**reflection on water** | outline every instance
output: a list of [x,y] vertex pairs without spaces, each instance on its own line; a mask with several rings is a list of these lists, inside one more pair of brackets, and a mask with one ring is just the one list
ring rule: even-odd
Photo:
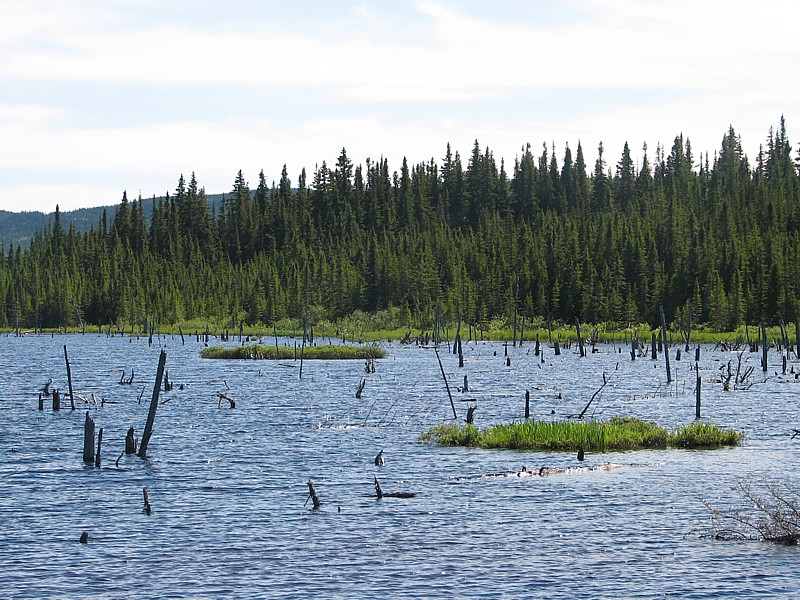
[[[798,419],[799,380],[781,372],[780,356],[771,350],[768,377],[761,372],[756,353],[743,358],[756,366],[750,389],[724,392],[717,372],[737,355],[703,349],[699,366],[703,382],[703,418],[747,433],[745,446],[715,451],[655,451],[587,456],[584,465],[624,462],[625,469],[546,477],[475,479],[481,474],[578,465],[573,453],[526,453],[436,447],[416,441],[421,432],[453,415],[433,350],[387,345],[388,354],[369,375],[360,361],[315,361],[304,364],[302,380],[295,361],[201,361],[196,338],[165,337],[148,347],[147,339],[77,336],[1,337],[0,380],[0,588],[2,597],[361,597],[710,597],[793,595],[799,586],[797,549],[754,543],[720,543],[696,535],[708,518],[701,500],[736,502],[730,489],[738,477],[792,479],[800,441],[789,439]],[[440,352],[461,419],[474,398],[478,427],[523,418],[527,388],[534,419],[554,419],[580,412],[608,374],[615,373],[586,416],[632,415],[673,427],[694,419],[694,362],[672,360],[673,383],[667,387],[663,362],[631,358],[626,347],[606,346],[582,359],[570,348],[557,357],[547,348],[543,363],[529,345],[509,349],[510,367],[500,343],[466,344],[464,369],[452,354]],[[162,392],[147,461],[121,455],[128,426],[142,436],[161,347],[165,347],[172,392]],[[77,410],[38,410],[38,392],[49,378],[66,394],[63,345],[68,345],[76,392],[90,399],[92,392],[106,401],[101,407],[79,401]],[[82,464],[83,421],[87,409],[104,432],[102,468],[89,468]],[[373,477],[378,476],[384,492],[414,492],[415,498],[374,498]],[[311,478],[323,503],[317,512],[305,503]],[[131,386],[118,384],[122,370],[136,372]],[[235,410],[218,401],[219,391],[237,400]],[[142,512],[145,486],[154,512]],[[377,467],[373,457],[383,448],[386,465]],[[354,396],[362,377],[367,381],[360,401]],[[458,391],[467,373],[470,392]],[[89,543],[78,543],[82,531],[89,531]]]

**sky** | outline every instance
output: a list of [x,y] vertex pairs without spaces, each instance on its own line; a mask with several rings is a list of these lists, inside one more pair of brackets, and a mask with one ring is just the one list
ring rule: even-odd
[[567,144],[574,151],[580,141],[591,171],[601,141],[608,166],[614,168],[627,141],[635,161],[641,161],[645,142],[652,162],[658,143],[669,149],[678,134],[690,140],[695,158],[716,151],[732,125],[752,163],[783,114],[794,151],[800,140],[800,48],[796,35],[800,4],[783,0],[493,0],[346,1],[279,0],[0,0],[0,210],[46,212],[118,204],[124,194],[147,199],[174,191],[181,175],[192,176],[208,194],[230,192],[239,169],[254,188],[262,170],[269,182],[279,179],[284,165],[294,185],[304,167],[310,180],[319,164],[334,165],[343,148],[355,165],[385,157],[391,170],[399,170],[404,156],[411,165],[444,158],[448,142],[466,163],[476,140],[512,173],[514,161],[527,143],[538,157],[544,145],[554,149],[560,164]]

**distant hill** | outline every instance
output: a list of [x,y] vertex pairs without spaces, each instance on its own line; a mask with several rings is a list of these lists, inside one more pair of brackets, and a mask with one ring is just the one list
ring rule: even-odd
[[[33,211],[19,213],[0,210],[0,242],[4,249],[8,249],[9,245],[27,247],[37,231],[44,231],[48,223],[52,223],[54,219],[54,212],[48,213]],[[84,232],[97,225],[105,209],[111,221],[116,210],[116,206],[104,207],[84,208],[61,213],[62,226],[66,229],[70,228],[70,223],[74,223],[77,231]]]
[[[24,248],[28,247],[32,239],[37,231],[43,231],[47,226],[48,222],[52,224],[54,220],[54,212],[46,213],[36,211],[14,212],[0,210],[0,243],[6,251],[11,244],[15,249],[18,244]],[[103,211],[106,210],[109,225],[113,220],[118,205],[87,208],[60,212],[63,229],[68,230],[72,222],[77,232],[85,232],[98,225],[102,217]],[[143,211],[145,218],[149,224],[152,211],[152,199],[143,199]],[[222,194],[207,195],[209,206],[216,209],[222,198]]]

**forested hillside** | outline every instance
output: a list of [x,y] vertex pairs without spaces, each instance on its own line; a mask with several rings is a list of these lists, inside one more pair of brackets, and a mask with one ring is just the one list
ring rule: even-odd
[[637,165],[627,144],[616,159],[610,159],[601,144],[596,164],[587,166],[582,147],[523,149],[512,165],[498,164],[492,152],[476,143],[466,159],[448,147],[440,161],[392,166],[384,158],[355,165],[343,149],[335,165],[321,164],[308,180],[305,170],[293,181],[285,169],[273,184],[262,172],[252,187],[240,171],[233,181],[232,189],[213,210],[195,176],[179,178],[175,192],[163,199],[129,201],[125,194],[112,219],[104,214],[87,233],[62,225],[59,212],[27,249],[0,250],[1,326],[49,327],[78,324],[79,317],[96,324],[141,322],[145,318],[164,324],[200,318],[254,325],[303,315],[307,297],[316,317],[334,319],[358,309],[369,312],[394,306],[405,324],[430,323],[438,306],[449,319],[462,315],[472,323],[511,316],[516,298],[521,314],[571,322],[657,323],[659,305],[663,305],[669,321],[683,319],[691,302],[694,320],[724,331],[742,323],[797,319],[800,277],[800,180],[782,118],[751,165],[733,128],[723,135],[721,147],[711,154],[694,155],[689,140],[679,135],[670,148],[643,149]]

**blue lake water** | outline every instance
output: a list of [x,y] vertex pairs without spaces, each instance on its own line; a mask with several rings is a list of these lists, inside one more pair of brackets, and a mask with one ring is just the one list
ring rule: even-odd
[[[305,361],[302,380],[296,361],[212,361],[198,358],[203,344],[192,337],[167,336],[154,339],[88,335],[0,337],[0,597],[164,597],[332,598],[485,597],[606,598],[795,596],[800,588],[800,549],[757,542],[720,542],[698,535],[710,519],[704,500],[721,507],[742,502],[731,488],[741,479],[795,483],[800,439],[791,440],[792,428],[800,426],[800,381],[781,373],[781,355],[771,349],[768,375],[761,373],[758,354],[744,353],[743,365],[755,365],[749,390],[723,391],[718,370],[738,355],[702,347],[703,419],[747,433],[742,447],[710,451],[667,450],[587,455],[583,464],[624,463],[623,469],[535,477],[478,479],[480,475],[579,465],[573,453],[530,453],[440,447],[417,441],[421,432],[453,416],[434,350],[386,344],[387,354],[368,375],[362,361]],[[573,347],[556,356],[545,344],[544,362],[533,354],[533,344],[508,349],[511,366],[507,366],[502,343],[466,343],[464,368],[445,348],[439,350],[461,420],[472,397],[476,402],[475,424],[481,427],[523,418],[525,389],[531,392],[531,417],[549,420],[580,412],[606,376],[611,378],[586,415],[601,418],[627,414],[673,427],[694,421],[696,376],[692,353],[675,362],[676,345],[670,349],[673,382],[667,386],[663,360],[631,359],[627,347],[607,345],[581,359]],[[147,460],[121,455],[128,426],[141,438],[162,347],[174,391],[162,392]],[[64,398],[61,411],[38,410],[38,392],[49,378],[66,395],[65,344],[68,348],[76,394],[105,398],[102,407],[80,400],[74,413]],[[104,431],[101,468],[87,467],[82,462],[84,418],[87,410]],[[375,498],[373,477],[378,476],[384,492],[414,492],[415,498]],[[310,478],[323,504],[318,511],[306,503]],[[133,385],[119,385],[121,371],[135,371]],[[236,409],[219,402],[218,391],[236,399]],[[142,512],[145,486],[154,511]],[[382,448],[387,462],[378,468],[372,460]],[[353,397],[362,377],[367,380],[361,400]],[[466,373],[471,391],[459,392]],[[87,545],[78,542],[83,531],[90,533]]]

